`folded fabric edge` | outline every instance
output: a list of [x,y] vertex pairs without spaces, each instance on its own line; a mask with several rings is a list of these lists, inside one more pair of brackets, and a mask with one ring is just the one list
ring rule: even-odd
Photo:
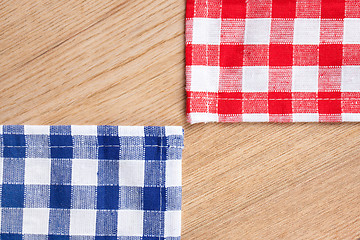
[[218,116],[217,114],[209,113],[188,113],[187,116],[187,120],[190,124],[203,123],[208,123],[217,122],[219,121]]
[[98,128],[105,127],[103,128],[110,127],[115,127],[117,131],[119,136],[145,136],[144,128],[146,127],[161,128],[165,128],[165,136],[176,135],[184,135],[184,131],[182,126],[121,126],[99,125],[0,125],[0,134],[5,133],[4,128],[14,129],[14,133],[16,133],[16,128],[24,127],[23,132],[24,134],[41,135],[46,134],[50,134],[50,127],[70,127],[69,134],[74,135],[98,135]]
[[198,113],[187,113],[187,121],[191,124],[201,123],[222,122],[234,123],[239,122],[257,122],[261,123],[276,122],[289,122],[296,123],[327,122],[360,122],[360,113],[343,113],[340,115],[324,115],[317,113],[294,113],[290,115],[274,115],[263,113],[246,114],[230,115],[221,115],[213,113]]

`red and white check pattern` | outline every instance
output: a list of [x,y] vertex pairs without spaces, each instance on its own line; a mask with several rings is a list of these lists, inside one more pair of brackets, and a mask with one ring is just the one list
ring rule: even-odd
[[202,122],[238,122],[273,121],[277,122],[360,121],[360,0],[187,0],[186,23],[186,88],[188,97],[187,108],[188,119],[191,123]]

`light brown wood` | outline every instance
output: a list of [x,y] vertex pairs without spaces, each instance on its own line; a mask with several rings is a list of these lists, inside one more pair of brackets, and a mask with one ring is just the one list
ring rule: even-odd
[[61,1],[41,0],[35,1],[0,1],[0,124],[100,124],[123,125],[183,125],[186,133],[183,161],[183,239],[360,239],[360,124],[260,124],[206,124],[188,125],[185,120],[184,31],[185,0],[84,1],[74,0]]

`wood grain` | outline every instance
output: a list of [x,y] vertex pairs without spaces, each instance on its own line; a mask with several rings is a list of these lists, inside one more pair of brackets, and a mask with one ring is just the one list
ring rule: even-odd
[[30,1],[0,1],[0,124],[101,124],[124,125],[183,125],[186,133],[183,163],[183,239],[360,239],[360,124],[318,124],[314,123],[300,124],[204,124],[190,125],[185,122],[184,29],[185,0],[83,1],[76,0],[56,1],[48,0]]

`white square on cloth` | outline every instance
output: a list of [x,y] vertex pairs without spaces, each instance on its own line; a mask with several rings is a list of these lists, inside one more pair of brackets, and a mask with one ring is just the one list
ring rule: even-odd
[[88,235],[90,236],[95,235],[96,227],[96,210],[92,210],[74,209],[70,211],[70,235]]
[[45,159],[39,158],[30,158],[25,161],[25,184],[50,184],[51,164],[51,160],[49,159],[43,158]]
[[28,234],[47,234],[48,230],[49,222],[49,209],[43,208],[25,208],[23,211],[23,233]]

